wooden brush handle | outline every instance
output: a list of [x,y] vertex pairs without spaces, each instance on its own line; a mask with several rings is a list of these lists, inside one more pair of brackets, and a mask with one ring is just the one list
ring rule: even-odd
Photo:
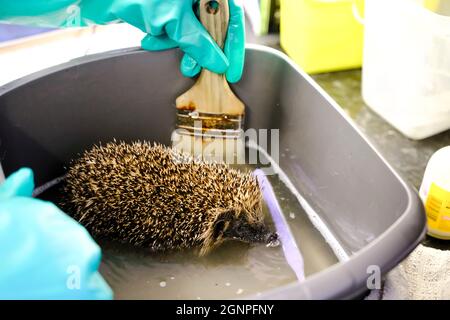
[[225,41],[227,34],[229,22],[229,7],[228,0],[200,0],[200,20],[212,37],[215,40],[219,47],[223,49]]
[[[204,68],[201,73],[195,85],[187,92],[178,98],[176,103],[178,110],[188,110],[206,114],[234,116],[240,117],[244,115],[245,106],[234,94],[229,86],[225,75],[216,74]],[[217,43],[219,47],[223,49],[228,32],[229,18],[229,5],[228,0],[200,0],[200,20],[211,36]]]
[[[223,49],[228,30],[229,20],[229,9],[228,0],[200,0],[200,20],[204,26],[221,49]],[[205,104],[203,105],[207,108],[201,111],[205,113],[220,114],[228,114],[232,110],[224,110],[223,97],[228,86],[225,76],[214,73],[204,68],[201,73],[198,82],[204,92]]]

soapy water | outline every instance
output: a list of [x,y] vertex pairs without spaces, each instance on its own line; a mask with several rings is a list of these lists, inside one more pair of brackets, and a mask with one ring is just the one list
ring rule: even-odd
[[100,271],[114,291],[116,299],[226,299],[243,297],[247,295],[256,295],[261,292],[296,281],[296,276],[286,262],[281,247],[267,247],[263,245],[252,245],[236,242],[229,242],[225,243],[207,256],[199,258],[190,250],[161,254],[151,253],[144,249],[109,242],[100,244],[104,253]]
[[[227,299],[242,298],[246,296],[256,296],[260,293],[299,281],[295,273],[287,262],[281,246],[269,247],[263,244],[251,244],[229,241],[217,248],[209,256],[198,258],[191,250],[161,254],[153,254],[144,249],[109,243],[101,243],[103,250],[103,262],[99,270],[114,290],[116,299]],[[276,175],[268,177],[304,260],[304,272],[306,277],[329,267],[339,261],[333,251],[312,223],[294,195]],[[270,228],[274,229],[268,210],[264,205],[266,220]],[[290,217],[290,213],[295,213],[295,218]]]
[[[247,244],[235,241],[227,241],[206,257],[197,257],[193,250],[164,253],[154,253],[145,248],[140,248],[104,240],[99,240],[103,255],[100,271],[113,290],[115,299],[224,299],[243,298],[247,296],[257,296],[263,292],[298,281],[296,274],[287,261],[281,246],[267,246],[263,244]],[[339,250],[339,245],[319,228],[317,223],[305,209],[302,200],[280,168],[271,163],[277,170],[277,174],[267,177],[271,184],[282,211],[304,260],[304,273],[307,277],[347,258],[346,254]],[[58,199],[57,188],[58,182],[48,184],[51,188],[38,196],[48,200]],[[264,210],[267,223],[271,229],[275,230],[269,211],[264,204]],[[240,169],[247,171],[257,169],[260,165],[240,165]]]
[[[263,148],[253,141],[249,141],[246,147],[256,150],[261,157],[266,159],[264,163],[270,163],[270,171],[276,173],[279,179],[288,190],[288,192],[296,198],[302,209],[307,215],[310,221],[319,232],[333,251],[335,255],[341,262],[349,260],[349,256],[345,250],[334,236],[333,234],[312,207],[298,191],[289,178],[279,166]],[[290,212],[289,216],[295,218],[295,213]],[[284,200],[282,196],[280,200]]]

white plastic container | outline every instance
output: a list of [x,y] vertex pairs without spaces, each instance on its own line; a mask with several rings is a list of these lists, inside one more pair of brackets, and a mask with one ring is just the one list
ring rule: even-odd
[[427,166],[419,193],[422,200],[425,206],[427,216],[428,232],[431,236],[442,239],[450,240],[450,145],[437,151],[430,159]]
[[366,103],[376,112],[406,136],[413,139],[422,139],[446,130],[450,128],[450,9],[448,4],[449,0],[366,0],[365,15],[365,37],[363,67],[363,97]]

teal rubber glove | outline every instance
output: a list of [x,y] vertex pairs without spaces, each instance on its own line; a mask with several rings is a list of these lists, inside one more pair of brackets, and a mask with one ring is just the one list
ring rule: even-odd
[[[238,0],[229,0],[230,17],[229,26],[224,48],[225,57],[227,57],[229,66],[226,72],[226,76],[229,83],[236,83],[241,79],[243,72],[245,56],[245,19],[242,1]],[[209,68],[204,65],[201,60],[202,51],[200,51],[198,55],[194,56],[189,53],[186,53],[181,64],[181,72],[188,77],[194,77],[200,72],[202,67]],[[170,36],[164,36],[156,37],[149,34],[142,42],[142,48],[149,50],[162,49],[174,47],[178,45],[176,41],[171,40]],[[198,0],[194,1],[198,3]],[[220,73],[224,72],[216,72]]]
[[84,228],[51,203],[31,198],[34,186],[32,169],[24,168],[11,175],[0,187],[0,299],[112,299],[112,291],[97,270],[101,259],[101,250]]
[[181,64],[181,71],[185,76],[192,77],[199,73],[202,68],[206,68],[216,73],[226,74],[228,81],[233,83],[239,81],[243,72],[245,49],[245,33],[243,5],[241,0],[229,0],[230,14],[229,29],[223,53],[199,21],[194,11],[194,6],[198,0],[21,0],[0,0],[0,22],[6,22],[44,26],[60,27],[77,26],[84,26],[92,24],[104,24],[116,22],[126,22],[138,28],[147,34],[141,44],[145,50],[163,50],[178,47],[186,53]]

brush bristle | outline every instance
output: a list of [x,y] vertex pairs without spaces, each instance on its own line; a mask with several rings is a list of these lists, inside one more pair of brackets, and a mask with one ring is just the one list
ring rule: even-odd
[[187,153],[195,157],[200,157],[206,161],[222,162],[230,165],[245,164],[245,142],[242,136],[235,138],[222,137],[220,136],[207,137],[203,135],[181,134],[177,131],[174,131],[172,135],[172,147],[184,153]]

